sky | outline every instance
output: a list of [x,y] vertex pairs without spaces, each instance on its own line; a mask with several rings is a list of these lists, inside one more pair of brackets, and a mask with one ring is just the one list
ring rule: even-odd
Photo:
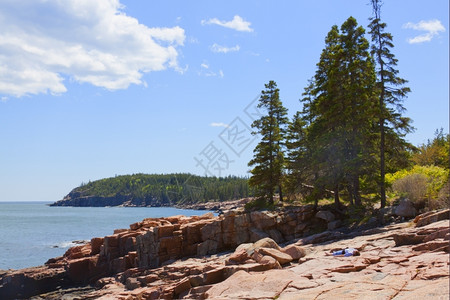
[[[250,125],[260,114],[256,107],[259,93],[270,80],[277,81],[281,100],[291,116],[302,107],[299,100],[308,80],[314,75],[326,35],[333,25],[340,25],[351,15],[366,29],[372,13],[368,0],[266,1],[231,1],[65,0],[0,0],[0,134],[0,201],[55,201],[61,199],[81,183],[118,175],[138,173],[189,173],[209,176],[248,175],[248,162],[259,139],[252,135]],[[447,0],[386,0],[382,8],[382,19],[387,25],[387,31],[393,34],[395,47],[392,51],[398,60],[399,75],[407,80],[412,91],[404,103],[407,110],[404,114],[412,119],[416,131],[406,138],[416,146],[432,138],[436,129],[442,128],[449,133],[449,5]]]

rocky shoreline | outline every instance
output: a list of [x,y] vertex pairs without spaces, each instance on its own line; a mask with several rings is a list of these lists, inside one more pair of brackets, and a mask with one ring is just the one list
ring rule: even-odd
[[[423,299],[444,299],[448,298],[449,263],[450,211],[446,210],[419,216],[412,222],[400,223],[358,232],[346,232],[332,229],[334,220],[327,210],[316,212],[311,205],[273,212],[261,211],[252,212],[230,211],[218,216],[209,213],[202,216],[189,217],[179,216],[155,219],[147,219],[131,225],[129,229],[119,229],[109,236],[92,239],[89,243],[70,248],[63,257],[51,259],[43,266],[19,270],[0,271],[0,299],[60,299],[64,296],[69,299],[172,299],[176,298],[199,299],[207,298],[216,299],[324,299],[331,295],[335,298],[358,299],[362,298],[393,299],[413,298],[419,295]],[[362,256],[342,257],[329,256],[332,250],[350,247],[360,250]],[[325,231],[314,234],[320,227]]]
[[220,213],[232,210],[241,209],[254,198],[243,198],[243,199],[223,201],[219,202],[220,201],[211,201],[203,203],[184,204],[174,206],[177,208],[183,209],[204,210],[215,211]]
[[62,206],[85,207],[107,207],[111,206],[130,207],[173,207],[181,209],[207,210],[220,212],[243,207],[246,203],[250,202],[253,198],[246,198],[234,200],[220,201],[214,201],[191,203],[176,204],[166,203],[153,199],[146,199],[142,200],[136,199],[132,199],[129,197],[120,195],[118,196],[109,197],[91,196],[81,197],[80,195],[71,193],[63,199],[50,204],[49,206]]

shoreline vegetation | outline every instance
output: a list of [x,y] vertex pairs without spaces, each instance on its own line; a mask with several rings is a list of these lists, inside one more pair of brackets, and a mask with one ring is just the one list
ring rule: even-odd
[[199,207],[207,207],[206,203],[212,201],[218,203],[252,197],[254,192],[249,187],[247,178],[234,176],[222,177],[212,177],[200,176],[183,173],[176,174],[141,174],[125,175],[102,179],[83,184],[73,190],[61,200],[50,204],[50,206],[90,206],[94,207],[119,206],[142,207],[163,207],[163,206],[180,208],[191,207],[193,210],[196,204]]

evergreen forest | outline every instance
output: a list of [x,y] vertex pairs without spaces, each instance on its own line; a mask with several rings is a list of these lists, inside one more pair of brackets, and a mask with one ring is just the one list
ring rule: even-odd
[[223,177],[204,177],[183,173],[181,174],[143,174],[123,175],[94,181],[87,183],[83,183],[68,194],[71,198],[94,197],[125,197],[130,199],[134,203],[156,203],[166,205],[171,205],[195,203],[199,203],[209,201],[221,201],[238,199],[248,197],[253,195],[249,187],[247,178],[233,176]]
[[[260,140],[254,151],[253,159],[248,164],[251,169],[250,186],[254,188],[258,203],[254,206],[271,207],[277,202],[314,202],[316,207],[320,199],[331,199],[338,211],[345,206],[362,207],[377,203],[380,208],[386,207],[388,200],[400,196],[409,198],[417,202],[427,202],[431,208],[448,206],[449,148],[449,135],[437,130],[434,139],[423,145],[415,147],[406,140],[406,135],[414,131],[412,120],[405,115],[404,102],[411,90],[407,85],[408,81],[399,76],[392,35],[386,31],[387,25],[381,21],[381,1],[371,0],[373,15],[369,20],[368,30],[359,24],[355,18],[349,17],[341,26],[333,25],[325,38],[325,45],[316,66],[316,71],[299,95],[299,110],[289,119],[287,109],[283,106],[279,90],[275,81],[269,81],[261,93],[258,106],[266,113],[251,125]],[[417,193],[414,187],[422,186]]]

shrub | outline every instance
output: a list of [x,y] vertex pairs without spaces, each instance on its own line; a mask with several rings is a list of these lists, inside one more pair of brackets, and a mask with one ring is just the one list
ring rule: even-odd
[[447,181],[447,182],[442,188],[439,192],[439,196],[435,199],[430,199],[429,206],[430,209],[432,210],[450,207],[450,181]]
[[270,205],[264,198],[260,197],[256,198],[255,198],[251,201],[247,203],[246,203],[244,207],[246,211],[262,210],[266,210],[267,209],[272,210],[274,209],[274,205]]
[[[427,199],[437,198],[440,191],[447,182],[449,177],[449,170],[436,166],[417,166],[417,165],[410,169],[405,169],[392,174],[386,174],[386,180],[388,185],[392,186],[393,190],[401,193],[405,193],[409,192],[402,187],[408,184],[408,187],[411,191],[415,189],[423,188],[423,178],[426,177],[426,182],[425,195],[421,196],[429,198]],[[416,182],[421,186],[416,188],[413,182]],[[401,179],[405,178],[408,177],[404,182]],[[410,177],[408,176],[415,175],[417,176]],[[414,194],[420,196],[420,192],[419,194]]]
[[427,191],[427,182],[428,180],[426,176],[422,174],[415,173],[413,174],[409,174],[402,178],[396,180],[392,185],[392,189],[400,195],[405,196],[414,202],[418,202],[426,197]]

